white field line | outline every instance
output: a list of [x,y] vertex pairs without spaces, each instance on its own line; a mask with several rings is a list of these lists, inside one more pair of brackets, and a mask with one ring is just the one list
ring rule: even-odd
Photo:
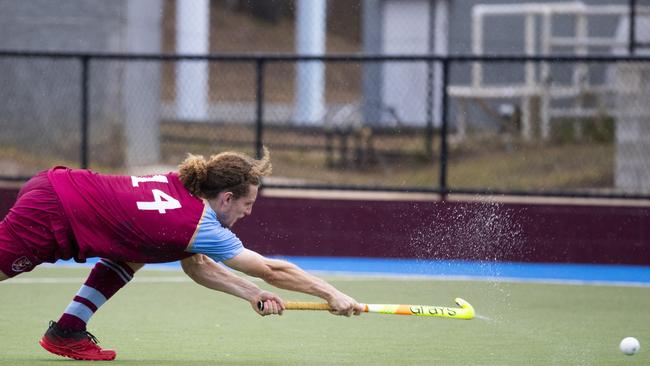
[[[434,275],[416,275],[384,273],[309,271],[316,275],[326,277],[334,281],[384,281],[388,280],[407,281],[448,281],[471,282],[514,283],[526,283],[552,285],[593,286],[628,287],[650,288],[650,283],[618,281],[597,281],[532,278],[489,277],[479,276],[456,276]],[[30,277],[24,278],[19,277],[0,282],[0,285],[23,284],[68,284],[73,283],[82,284],[87,277]],[[188,276],[159,276],[135,275],[132,283],[188,283],[192,281]],[[255,282],[262,282],[258,278],[246,277]],[[158,269],[143,269],[142,272],[153,272]]]
[[[87,277],[29,277],[27,278],[14,278],[0,282],[0,285],[10,285],[15,284],[19,285],[24,284],[72,284],[70,283],[83,284]],[[193,282],[189,277],[177,276],[143,276],[139,277],[134,277],[132,283],[174,283]]]

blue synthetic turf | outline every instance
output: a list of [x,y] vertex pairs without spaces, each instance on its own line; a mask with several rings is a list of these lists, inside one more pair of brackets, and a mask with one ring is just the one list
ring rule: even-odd
[[[643,285],[650,285],[650,266],[580,264],[559,264],[459,261],[442,261],[403,259],[332,257],[282,257],[309,271],[372,275],[430,276],[441,277],[477,279],[497,279],[523,281],[570,282],[591,283],[625,283]],[[163,264],[147,265],[148,268],[180,268],[179,262],[172,262]],[[71,261],[60,261],[56,264],[70,265],[75,263]],[[86,264],[94,264],[97,260],[89,260]]]

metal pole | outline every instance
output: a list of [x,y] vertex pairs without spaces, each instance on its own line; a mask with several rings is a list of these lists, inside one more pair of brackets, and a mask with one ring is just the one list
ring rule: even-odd
[[431,158],[433,161],[433,95],[434,97],[433,88],[433,62],[429,61],[427,64],[427,89],[426,116],[425,139],[425,150],[427,158]]
[[258,159],[262,157],[263,143],[263,129],[264,85],[264,68],[265,60],[260,58],[256,62],[256,131],[255,146],[256,156]]
[[629,25],[628,48],[628,54],[631,55],[635,54],[636,44],[636,0],[629,0]]
[[[434,61],[427,61],[427,90],[426,113],[425,145],[425,150],[427,158],[431,158],[433,162],[433,126],[434,108],[433,104],[434,92]],[[429,54],[434,55],[434,29],[435,7],[435,0],[429,0],[429,20],[428,43]]]
[[88,95],[89,82],[88,67],[90,58],[84,55],[81,59],[81,113],[80,117],[81,127],[81,154],[80,158],[81,162],[81,169],[88,169],[88,137],[89,121],[88,112],[89,108],[88,103],[89,100]]
[[445,59],[441,61],[442,63],[442,91],[441,114],[442,119],[440,135],[441,139],[440,166],[439,183],[441,198],[441,200],[445,201],[448,193],[447,176],[448,150],[448,141],[447,137],[448,131],[448,90],[447,92],[449,81],[449,60]]

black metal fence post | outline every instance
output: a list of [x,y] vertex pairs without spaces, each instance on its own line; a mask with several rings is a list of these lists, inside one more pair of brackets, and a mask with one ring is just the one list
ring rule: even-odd
[[636,48],[636,0],[629,0],[628,5],[629,3],[629,14],[628,47],[628,54],[631,55],[635,54]]
[[442,60],[442,81],[441,120],[442,118],[441,125],[440,136],[441,140],[439,186],[441,196],[441,200],[445,200],[449,192],[448,188],[447,177],[448,151],[448,109],[449,111],[448,101],[449,68],[449,59],[446,58]]
[[89,105],[88,107],[89,99],[89,77],[88,72],[90,57],[88,56],[81,56],[81,113],[80,117],[81,127],[81,134],[80,139],[81,149],[80,160],[82,169],[87,169],[89,165],[88,141],[89,131],[89,119],[88,115]]
[[263,135],[264,91],[264,73],[265,59],[261,58],[256,60],[256,129],[255,146],[256,156],[258,159],[262,157],[263,143]]
[[434,91],[434,61],[427,61],[427,89],[426,116],[425,139],[425,152],[428,158],[430,158],[433,162],[433,141],[434,127],[433,129],[434,110],[433,99],[435,94]]
[[[428,157],[433,163],[433,149],[434,103],[433,98],[437,96],[434,91],[434,61],[430,59],[427,63],[427,91],[426,114],[425,151]],[[430,55],[433,55],[435,51],[435,37],[433,24],[433,20],[435,17],[435,0],[430,0],[428,5],[429,9],[429,15],[430,23],[428,31],[428,51]]]

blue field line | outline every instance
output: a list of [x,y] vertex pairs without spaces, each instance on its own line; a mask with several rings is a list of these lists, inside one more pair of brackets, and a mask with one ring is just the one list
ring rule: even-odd
[[[512,281],[556,282],[567,283],[623,284],[650,286],[650,266],[618,265],[586,264],[566,264],[498,262],[424,260],[408,259],[366,258],[340,257],[308,257],[290,256],[288,257],[275,257],[288,260],[306,270],[324,273],[355,275],[400,276],[419,276],[443,278],[478,279]],[[149,264],[144,268],[180,270],[179,261],[160,264]],[[59,261],[56,265],[77,265],[72,261]],[[94,265],[98,259],[89,259],[84,265]]]

